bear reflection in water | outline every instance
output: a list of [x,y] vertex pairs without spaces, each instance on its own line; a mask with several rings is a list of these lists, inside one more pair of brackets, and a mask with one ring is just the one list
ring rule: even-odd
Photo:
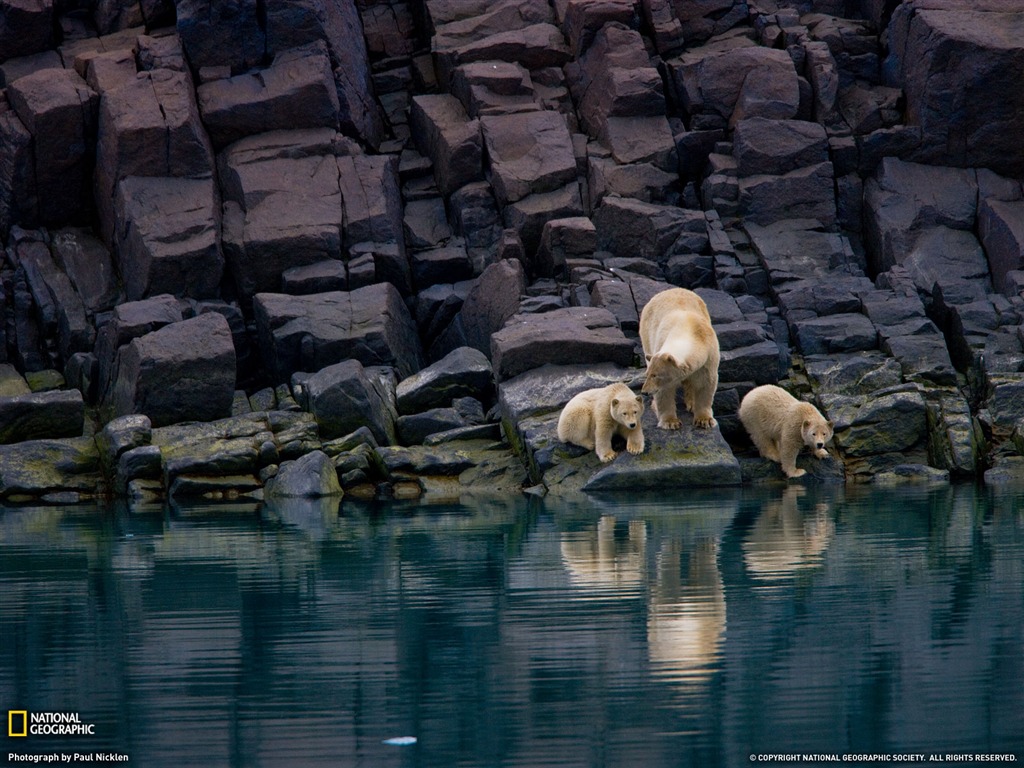
[[800,509],[799,501],[807,492],[803,486],[788,486],[777,501],[766,503],[742,545],[746,569],[756,580],[773,581],[790,579],[807,570],[819,567],[823,562],[824,554],[835,536],[835,524],[828,502],[818,502],[807,512]]
[[[723,583],[718,566],[719,545],[716,536],[704,535],[685,544],[678,536],[667,536],[655,543],[649,540],[647,524],[644,520],[617,521],[613,516],[603,515],[593,529],[562,534],[561,555],[571,583],[579,599],[600,599],[614,596],[647,600],[647,653],[652,673],[692,691],[703,687],[710,681],[718,661],[726,624],[726,609]],[[648,573],[651,554],[653,574]]]

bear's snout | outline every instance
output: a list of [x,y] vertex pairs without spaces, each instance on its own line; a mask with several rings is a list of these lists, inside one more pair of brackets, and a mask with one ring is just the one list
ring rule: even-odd
[[824,442],[820,441],[816,442],[816,447],[819,449],[823,449],[825,444]]

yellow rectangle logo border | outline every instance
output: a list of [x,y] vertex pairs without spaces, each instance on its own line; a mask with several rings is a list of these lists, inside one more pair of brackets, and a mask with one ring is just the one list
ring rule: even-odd
[[[27,710],[8,710],[8,737],[27,737],[28,733],[28,714]],[[14,720],[17,715],[22,716],[22,721],[21,732],[18,733],[14,732]]]

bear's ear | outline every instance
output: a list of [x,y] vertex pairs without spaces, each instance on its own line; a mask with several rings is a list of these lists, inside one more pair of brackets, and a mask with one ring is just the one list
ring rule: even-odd
[[827,421],[827,426],[829,430],[834,430],[834,423],[831,419]]
[[803,424],[803,428],[806,429],[810,427],[811,425],[811,420],[809,419],[804,419]]
[[646,354],[645,352],[645,359],[648,363],[649,362],[651,361],[653,356],[650,354]]
[[613,399],[611,403],[612,407],[616,407],[620,404],[618,398],[613,398]]
[[641,395],[637,395],[636,398],[636,402],[640,404],[642,404],[643,400]]

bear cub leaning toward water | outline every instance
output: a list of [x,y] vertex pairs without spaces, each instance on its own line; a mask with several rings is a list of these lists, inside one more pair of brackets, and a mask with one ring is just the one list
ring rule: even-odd
[[692,412],[694,426],[701,428],[713,428],[716,424],[711,408],[717,387],[720,356],[719,343],[705,303],[696,293],[686,289],[674,288],[657,293],[643,308],[640,319],[639,332],[647,363],[647,376],[641,392],[652,394],[659,427],[672,430],[681,428],[681,422],[677,415],[676,391],[683,386],[685,406]]
[[576,444],[594,451],[602,462],[609,462],[617,455],[612,446],[612,438],[616,433],[626,438],[626,449],[633,454],[643,453],[645,444],[641,421],[644,408],[642,397],[635,394],[626,384],[616,383],[605,387],[586,390],[574,396],[564,408],[559,418],[557,432],[559,440]]
[[833,423],[824,418],[812,404],[798,400],[782,388],[772,385],[762,385],[751,390],[742,400],[738,414],[742,423],[762,457],[780,463],[783,471],[790,478],[802,477],[807,471],[796,467],[796,459],[802,447],[807,445],[818,459],[828,458],[828,453],[824,445],[833,437]]

